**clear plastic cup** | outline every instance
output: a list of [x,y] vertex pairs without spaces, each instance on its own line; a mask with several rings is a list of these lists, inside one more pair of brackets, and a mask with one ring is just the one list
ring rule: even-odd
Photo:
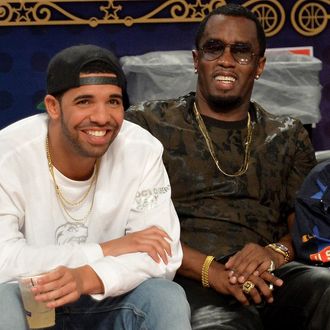
[[38,329],[51,327],[55,325],[55,308],[49,309],[44,302],[39,302],[35,300],[34,295],[31,290],[37,283],[38,278],[44,276],[42,275],[22,276],[18,278],[19,286],[22,298],[26,316],[28,324],[30,329]]

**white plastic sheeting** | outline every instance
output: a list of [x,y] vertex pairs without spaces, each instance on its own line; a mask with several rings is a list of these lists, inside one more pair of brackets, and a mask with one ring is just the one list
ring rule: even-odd
[[[259,103],[267,110],[275,114],[290,115],[299,119],[305,124],[317,123],[320,118],[319,104],[321,97],[321,86],[319,82],[319,72],[322,66],[321,61],[311,56],[293,54],[285,51],[273,52],[266,53],[267,60],[265,70],[260,79],[256,81],[252,98]],[[194,71],[191,51],[163,51],[161,52],[152,52],[137,56],[125,56],[120,59],[123,69],[127,76],[129,97],[132,104],[145,100],[173,98],[195,90],[197,77]]]

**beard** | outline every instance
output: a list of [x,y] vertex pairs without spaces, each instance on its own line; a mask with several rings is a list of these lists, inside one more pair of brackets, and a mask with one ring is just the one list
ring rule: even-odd
[[209,95],[207,98],[207,102],[214,112],[219,113],[227,113],[239,107],[243,102],[242,98],[240,96],[236,96],[222,97]]
[[61,110],[62,113],[61,118],[61,124],[62,132],[66,139],[74,150],[75,150],[75,152],[81,156],[89,158],[97,158],[101,157],[105,153],[109,146],[109,144],[105,149],[104,147],[100,148],[89,148],[83,145],[70,131],[67,125],[64,120],[63,111]]

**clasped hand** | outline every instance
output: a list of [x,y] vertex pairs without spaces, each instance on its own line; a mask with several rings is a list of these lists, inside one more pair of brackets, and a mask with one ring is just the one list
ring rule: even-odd
[[[210,279],[211,285],[219,292],[232,295],[241,303],[247,305],[252,301],[256,304],[260,304],[263,300],[269,303],[273,303],[273,296],[272,291],[274,286],[280,287],[283,283],[283,281],[275,276],[269,271],[271,266],[275,266],[276,264],[273,260],[272,252],[268,249],[253,243],[249,243],[241,250],[231,257],[225,265],[217,263],[210,268]],[[243,292],[243,284],[247,282],[249,280],[250,287]],[[217,274],[214,273],[214,268],[218,268]],[[221,281],[220,278],[220,272],[221,274]]]

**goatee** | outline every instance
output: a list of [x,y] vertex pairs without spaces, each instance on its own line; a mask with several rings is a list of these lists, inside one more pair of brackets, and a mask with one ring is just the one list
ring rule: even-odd
[[209,105],[215,113],[224,113],[229,112],[234,109],[235,109],[241,105],[243,101],[241,97],[237,96],[238,97],[221,97],[209,95],[209,96],[207,100]]

